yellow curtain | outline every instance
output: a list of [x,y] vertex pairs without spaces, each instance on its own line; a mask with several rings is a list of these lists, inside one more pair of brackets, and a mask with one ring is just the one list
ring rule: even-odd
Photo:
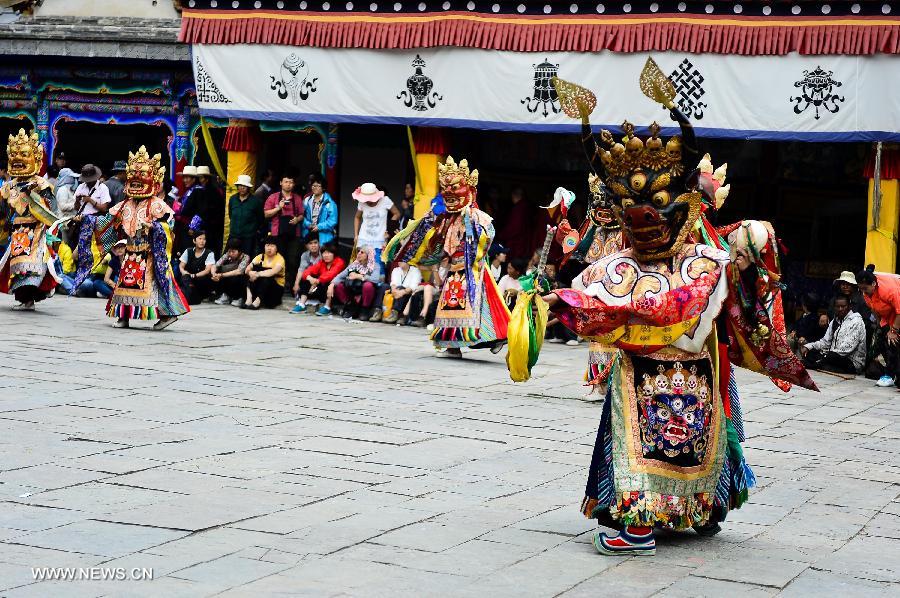
[[868,228],[865,251],[865,264],[874,264],[878,272],[897,272],[897,265],[896,261],[897,253],[898,227],[900,223],[900,186],[897,179],[881,180],[881,202],[877,224],[873,222],[874,184],[874,180],[870,178],[868,192],[868,203],[867,218]]
[[256,184],[255,177],[257,169],[257,157],[254,152],[238,151],[227,151],[227,158],[226,203],[224,233],[223,239],[227,240],[230,232],[230,216],[228,212],[227,205],[228,199],[238,191],[234,184],[238,176],[244,174],[249,175],[255,187]]
[[418,153],[415,158],[419,176],[417,177],[416,186],[416,202],[414,208],[414,218],[421,218],[430,208],[431,199],[435,197],[438,193],[438,167],[441,157],[436,154],[426,154]]

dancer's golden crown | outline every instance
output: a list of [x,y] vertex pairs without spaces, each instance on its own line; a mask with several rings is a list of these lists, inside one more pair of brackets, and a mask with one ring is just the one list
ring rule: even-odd
[[464,180],[468,186],[476,187],[478,183],[479,174],[477,169],[470,171],[467,159],[462,159],[458,165],[455,161],[452,156],[448,156],[444,164],[438,164],[439,176],[442,185],[449,185]]

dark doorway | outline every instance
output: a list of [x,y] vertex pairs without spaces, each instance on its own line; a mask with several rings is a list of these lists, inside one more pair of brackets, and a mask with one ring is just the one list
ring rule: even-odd
[[306,190],[308,177],[312,174],[322,175],[319,154],[324,143],[317,131],[278,131],[276,132],[261,132],[262,141],[257,164],[258,170],[257,180],[261,180],[268,168],[274,169],[278,181],[285,174],[293,175],[298,193],[301,187]]
[[107,177],[116,160],[127,160],[129,151],[134,152],[143,144],[151,156],[157,153],[162,154],[162,163],[166,168],[166,178],[171,178],[168,147],[169,129],[166,127],[142,124],[123,125],[94,123],[79,121],[65,121],[58,124],[54,155],[64,151],[68,167],[78,173],[84,164],[91,163],[97,165]]

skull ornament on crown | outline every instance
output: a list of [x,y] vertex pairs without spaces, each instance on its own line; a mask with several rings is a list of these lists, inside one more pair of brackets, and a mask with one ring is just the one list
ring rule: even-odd
[[158,193],[162,185],[165,169],[161,164],[161,155],[158,153],[151,157],[148,153],[145,146],[141,146],[136,153],[130,152],[126,166],[126,178],[125,193],[131,199],[145,199],[153,196]]
[[452,156],[448,156],[445,163],[438,165],[440,190],[448,213],[457,213],[463,210],[475,200],[479,174],[477,169],[470,172],[467,160],[463,158],[458,165]]
[[26,133],[24,129],[20,129],[17,135],[9,135],[7,148],[8,164],[8,172],[11,177],[24,178],[35,176],[40,172],[43,162],[44,151],[36,132]]

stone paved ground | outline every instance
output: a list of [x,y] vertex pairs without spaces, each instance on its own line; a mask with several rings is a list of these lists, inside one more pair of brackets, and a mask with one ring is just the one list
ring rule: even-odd
[[[10,298],[1,296],[0,313],[0,596],[263,596],[274,595],[409,596],[596,596],[603,592],[632,596],[797,596],[837,594],[857,597],[900,595],[900,394],[862,381],[845,381],[820,374],[821,395],[801,390],[785,395],[760,376],[740,373],[749,436],[746,453],[760,481],[749,505],[732,516],[716,538],[702,540],[692,533],[662,535],[656,558],[605,558],[590,547],[591,524],[577,511],[599,415],[598,405],[577,400],[585,349],[549,345],[530,384],[510,384],[501,357],[478,351],[461,362],[435,356],[422,331],[204,305],[166,332],[112,330],[99,300],[53,298],[34,313],[9,312]],[[153,568],[154,581],[35,582],[30,567],[95,567]]]

